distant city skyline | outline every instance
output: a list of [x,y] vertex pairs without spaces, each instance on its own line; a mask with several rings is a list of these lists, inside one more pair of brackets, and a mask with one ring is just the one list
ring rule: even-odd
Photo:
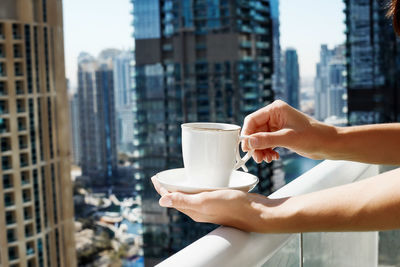
[[[128,49],[133,47],[132,37],[132,18],[130,13],[132,8],[129,0],[110,1],[106,0],[69,0],[63,1],[64,13],[64,19],[66,75],[74,89],[77,84],[77,59],[80,52],[88,52],[96,57],[102,49],[109,48]],[[345,42],[344,28],[344,4],[342,0],[321,1],[305,0],[298,2],[290,0],[280,0],[280,19],[281,45],[282,49],[293,47],[298,51],[301,78],[315,77],[315,65],[319,59],[320,44],[326,44],[331,47]]]

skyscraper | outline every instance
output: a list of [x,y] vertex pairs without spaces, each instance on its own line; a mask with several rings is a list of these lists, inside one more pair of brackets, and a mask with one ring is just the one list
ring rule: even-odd
[[102,51],[97,60],[87,53],[81,53],[78,60],[78,91],[80,122],[80,133],[82,157],[81,159],[82,175],[89,177],[93,186],[110,186],[117,174],[117,159],[116,142],[114,92],[113,69],[112,61],[119,52],[115,50],[110,49]]
[[133,57],[133,53],[130,51],[124,51],[113,60],[114,81],[115,97],[116,117],[117,129],[116,127],[117,135],[117,141],[118,151],[127,153],[131,153],[133,149],[133,140],[134,135],[133,131],[134,119],[134,101],[133,97],[131,72]]
[[[135,159],[138,167],[137,178],[143,179],[144,243],[145,259],[165,257],[187,245],[210,230],[210,226],[195,224],[186,217],[173,210],[166,210],[158,206],[156,193],[149,178],[159,171],[183,166],[181,151],[181,123],[195,121],[223,122],[241,124],[246,115],[268,104],[273,100],[272,79],[273,68],[271,6],[269,0],[234,1],[222,0],[203,1],[143,0],[133,0],[134,8],[135,54],[136,59],[135,72],[136,79],[135,90],[137,105],[135,127]],[[271,169],[267,164],[253,165],[248,168],[260,178],[258,192],[269,192]]]
[[350,124],[378,123],[383,122],[400,121],[400,85],[399,81],[400,73],[400,39],[395,36],[390,20],[386,16],[386,5],[389,1],[375,0],[377,1],[361,0],[345,0],[346,8],[345,7],[346,20],[346,44],[348,96],[348,116]]
[[333,49],[329,49],[326,45],[321,45],[320,60],[316,67],[315,90],[315,117],[319,120],[324,120],[329,117],[343,118],[347,117],[347,101],[346,78],[346,70],[345,47],[344,45],[337,46]]
[[272,38],[273,64],[272,87],[274,91],[276,98],[280,99],[284,99],[284,88],[283,81],[284,83],[284,78],[282,74],[282,56],[280,42],[280,31],[279,0],[270,0],[271,9],[272,29]]
[[72,157],[72,161],[75,165],[80,166],[81,159],[82,155],[81,151],[82,145],[81,147],[80,130],[80,124],[79,103],[78,93],[73,93],[69,98],[70,116],[71,126],[70,124],[71,131]]
[[62,1],[50,0],[45,1],[18,0],[14,1],[0,1],[0,119],[1,159],[2,163],[0,189],[0,266],[76,266],[76,257],[74,239],[72,188],[70,173],[70,151],[68,101],[64,66]]
[[284,77],[285,77],[284,81],[285,85],[285,98],[288,104],[296,109],[300,109],[300,89],[299,85],[300,81],[299,72],[299,67],[297,51],[294,49],[288,49],[285,51],[284,62],[284,73],[285,71]]

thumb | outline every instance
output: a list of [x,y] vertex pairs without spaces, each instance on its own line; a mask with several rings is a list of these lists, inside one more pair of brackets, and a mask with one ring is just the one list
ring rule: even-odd
[[281,130],[273,132],[261,132],[250,135],[247,141],[249,146],[251,149],[260,150],[269,148],[282,147],[287,147],[287,146],[290,141],[290,136],[291,130],[289,129],[281,129]]
[[167,194],[162,197],[159,201],[159,204],[163,207],[172,207],[176,208],[185,209],[188,207],[192,206],[192,196],[176,192],[168,194]]

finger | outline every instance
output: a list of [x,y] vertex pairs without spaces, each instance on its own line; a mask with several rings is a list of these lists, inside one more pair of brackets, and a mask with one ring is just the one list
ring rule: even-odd
[[264,155],[262,151],[260,150],[256,150],[253,155],[253,159],[257,162],[255,163],[259,163],[257,164],[261,163],[264,159]]
[[281,147],[288,147],[294,140],[293,131],[290,129],[284,129],[274,132],[268,132],[256,133],[252,135],[248,138],[247,143],[251,150],[252,149],[261,150],[270,148]]
[[159,200],[159,204],[164,207],[171,207],[179,209],[187,209],[194,210],[198,209],[201,204],[201,201],[196,193],[191,195],[178,192],[173,192],[175,193],[170,193],[165,195]]
[[154,175],[151,179],[152,183],[153,183],[154,187],[158,193],[159,194],[162,196],[169,193],[170,192],[163,187],[161,185],[157,180],[155,176]]
[[[242,134],[245,135],[250,135],[256,132],[256,128],[260,127],[260,126],[268,124],[268,123],[272,117],[276,116],[285,110],[288,105],[284,102],[280,100],[277,100],[272,103],[252,113],[246,117],[243,125]],[[278,123],[278,124],[282,124],[280,128],[278,129],[283,128],[282,126],[284,121],[282,117],[281,119]]]
[[274,160],[278,160],[279,158],[279,153],[270,148],[268,149],[266,149],[262,150],[263,154],[263,160],[268,163],[272,162]]
[[262,150],[263,155],[263,159],[265,162],[270,163],[271,162],[273,158],[271,154],[272,149],[264,149],[266,150]]

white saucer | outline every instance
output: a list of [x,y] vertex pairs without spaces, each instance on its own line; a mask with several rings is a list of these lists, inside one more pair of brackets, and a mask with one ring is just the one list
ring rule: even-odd
[[248,192],[253,189],[259,180],[256,176],[245,172],[237,171],[233,171],[230,180],[228,187],[200,187],[193,185],[189,184],[189,182],[185,176],[184,168],[179,168],[177,169],[172,169],[161,172],[156,174],[155,176],[158,182],[166,189],[170,192],[178,192],[176,191],[187,193],[197,193],[207,191],[211,191],[225,189],[233,189]]

